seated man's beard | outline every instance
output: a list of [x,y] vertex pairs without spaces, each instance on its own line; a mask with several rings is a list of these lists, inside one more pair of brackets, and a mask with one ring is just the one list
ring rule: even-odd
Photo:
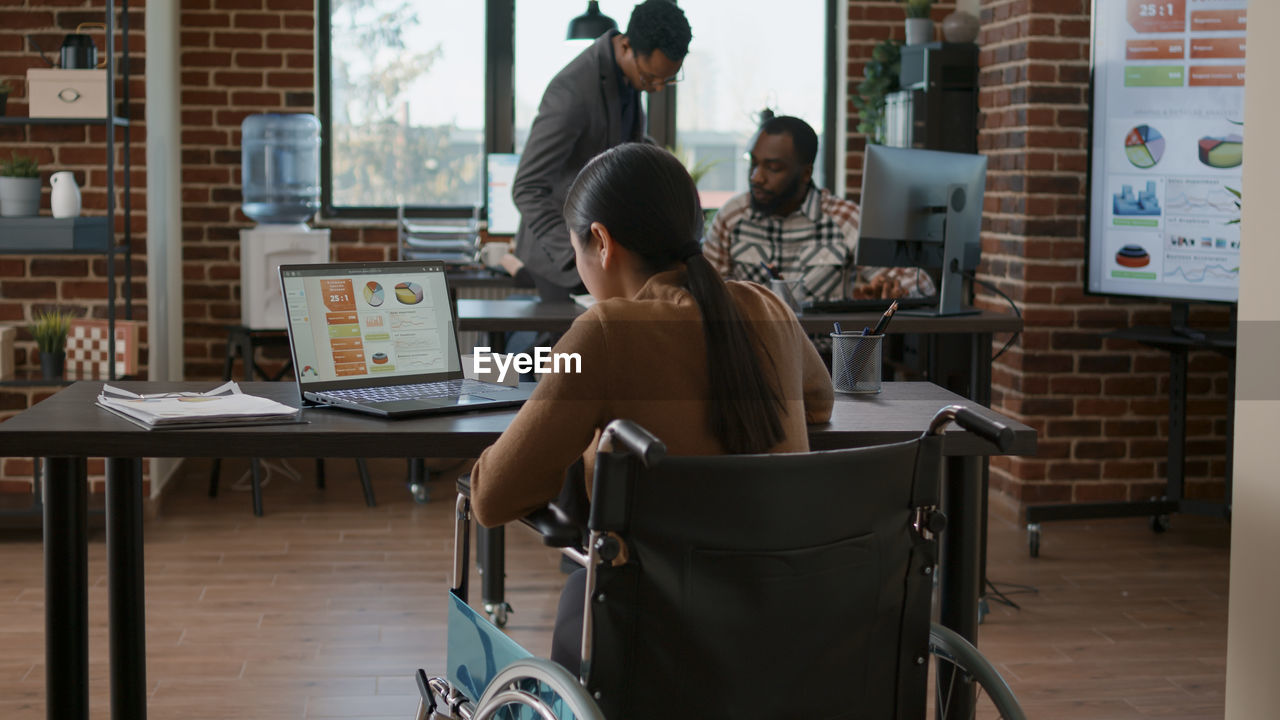
[[769,195],[766,200],[761,201],[756,199],[754,192],[750,193],[751,207],[757,212],[768,214],[773,214],[780,208],[798,194],[802,183],[802,176],[798,175],[780,191]]

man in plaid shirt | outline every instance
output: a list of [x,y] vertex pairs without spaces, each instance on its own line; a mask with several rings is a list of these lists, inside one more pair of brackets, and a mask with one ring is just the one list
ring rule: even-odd
[[804,290],[801,302],[845,299],[849,297],[897,297],[935,294],[934,284],[928,273],[910,268],[854,268],[852,263],[858,235],[859,206],[815,187],[811,180],[818,142],[815,131],[803,120],[788,116],[777,116],[763,122],[750,151],[749,192],[733,197],[717,213],[703,247],[704,256],[725,278],[754,281],[767,285],[770,278],[766,266],[785,280],[801,279]]

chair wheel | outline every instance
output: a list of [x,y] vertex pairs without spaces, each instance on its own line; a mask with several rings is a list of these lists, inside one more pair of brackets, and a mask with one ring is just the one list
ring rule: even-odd
[[430,500],[430,495],[428,486],[422,482],[413,482],[409,484],[410,492],[415,502],[419,504],[427,504]]
[[510,607],[506,602],[495,604],[486,604],[484,608],[491,621],[497,627],[502,628],[507,624]]
[[1028,548],[1030,557],[1035,558],[1039,557],[1041,532],[1039,523],[1029,523],[1027,527],[1028,535]]
[[1155,515],[1150,518],[1150,526],[1153,532],[1158,534],[1163,533],[1170,528],[1170,516],[1166,514],[1159,515]]

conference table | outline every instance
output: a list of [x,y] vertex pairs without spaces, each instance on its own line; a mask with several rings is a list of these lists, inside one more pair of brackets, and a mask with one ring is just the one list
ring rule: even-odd
[[[422,457],[473,457],[495,441],[515,415],[512,409],[431,416],[392,421],[333,409],[304,408],[302,424],[157,430],[145,430],[93,404],[102,382],[79,382],[0,424],[0,457],[43,457],[46,470],[44,516],[46,625],[47,718],[88,719],[88,614],[87,457],[106,457],[106,530],[111,717],[143,720],[146,716],[145,588],[143,570],[143,507],[141,461],[148,457]],[[944,439],[948,528],[944,536],[940,573],[942,622],[970,638],[976,638],[982,460],[999,452],[994,445],[956,427]],[[809,427],[813,449],[856,447],[910,439],[922,432],[937,409],[956,402],[1012,427],[1015,439],[1007,454],[1034,454],[1036,432],[931,383],[887,383],[877,395],[838,395],[830,422]],[[298,407],[299,399],[293,383],[243,382],[241,390]],[[137,392],[204,391],[218,383],[168,383],[116,382],[118,386]]]

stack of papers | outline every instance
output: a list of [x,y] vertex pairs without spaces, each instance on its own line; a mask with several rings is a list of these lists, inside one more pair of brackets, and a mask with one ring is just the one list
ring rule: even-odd
[[244,394],[235,382],[230,382],[204,393],[186,392],[146,394],[141,395],[105,384],[97,400],[98,405],[145,428],[221,425],[246,425],[300,422],[300,410],[266,398]]

